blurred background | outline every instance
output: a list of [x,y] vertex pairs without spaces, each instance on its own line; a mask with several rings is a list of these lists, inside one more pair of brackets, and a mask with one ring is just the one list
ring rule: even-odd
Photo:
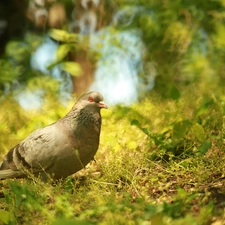
[[225,23],[225,0],[177,0],[173,1],[165,0],[110,0],[2,0],[0,4],[0,103],[8,99],[23,109],[28,110],[41,109],[47,100],[56,101],[65,105],[74,95],[78,96],[86,91],[93,90],[102,92],[108,105],[122,104],[128,106],[155,92],[162,97],[175,99],[179,98],[182,87],[195,84],[200,88],[199,84],[203,82],[204,86],[223,86],[225,75]]

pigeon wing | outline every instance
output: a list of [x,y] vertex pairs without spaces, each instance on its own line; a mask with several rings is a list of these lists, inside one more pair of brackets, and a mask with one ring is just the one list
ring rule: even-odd
[[61,133],[54,124],[43,128],[39,129],[30,134],[29,136],[16,146],[8,152],[1,167],[4,169],[21,170],[24,168],[30,170],[34,173],[39,172],[45,170],[50,167],[54,164],[55,156],[55,152],[60,146],[59,142],[64,143],[65,140],[61,140],[66,137],[63,134],[59,137]]

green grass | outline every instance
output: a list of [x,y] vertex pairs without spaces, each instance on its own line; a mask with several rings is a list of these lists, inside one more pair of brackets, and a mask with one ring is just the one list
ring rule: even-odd
[[[224,164],[225,160],[224,141],[224,126],[225,96],[215,89],[213,93],[194,86],[182,90],[172,98],[163,99],[153,92],[143,100],[129,107],[118,106],[102,111],[103,119],[101,138],[99,149],[95,158],[97,162],[92,162],[84,169],[66,180],[53,184],[43,183],[38,178],[1,181],[0,216],[0,224],[48,224],[52,225],[99,224],[103,225],[118,224],[165,225],[169,224],[182,225],[187,224],[220,225],[225,224],[225,183]],[[0,140],[1,158],[12,147],[28,135],[33,130],[51,123],[65,114],[72,107],[64,108],[55,101],[50,101],[41,112],[24,112],[16,104],[9,100],[3,100],[1,104],[0,117]]]

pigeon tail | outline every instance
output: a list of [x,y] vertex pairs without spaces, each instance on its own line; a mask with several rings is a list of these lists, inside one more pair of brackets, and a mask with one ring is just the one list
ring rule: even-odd
[[0,180],[11,178],[21,177],[23,174],[21,171],[16,171],[9,169],[5,169],[7,170],[0,170]]

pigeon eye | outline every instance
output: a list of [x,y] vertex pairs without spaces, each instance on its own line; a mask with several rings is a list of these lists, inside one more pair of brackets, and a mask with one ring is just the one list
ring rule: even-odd
[[94,99],[93,98],[89,96],[88,101],[90,102],[94,102]]

